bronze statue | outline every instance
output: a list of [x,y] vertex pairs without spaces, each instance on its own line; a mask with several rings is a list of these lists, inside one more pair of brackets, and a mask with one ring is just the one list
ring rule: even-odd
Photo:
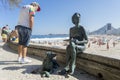
[[43,62],[43,63],[42,67],[43,65],[41,73],[41,77],[49,77],[50,75],[51,74],[55,72],[53,71],[59,67],[59,65],[55,59],[52,58],[56,57],[56,54],[50,51],[45,53],[47,54],[47,55]]
[[43,62],[43,66],[42,64],[43,67],[41,73],[41,77],[49,77],[50,75],[50,74],[54,73],[55,69],[56,69],[60,66],[59,65],[55,59],[52,58],[56,57],[56,54],[50,51],[48,52],[46,52],[46,57]]
[[69,44],[66,49],[66,67],[60,72],[58,73],[61,75],[63,75],[67,73],[68,74],[73,74],[74,72],[76,59],[76,55],[79,53],[82,53],[85,49],[85,44],[88,43],[88,40],[84,27],[80,25],[79,24],[80,19],[81,15],[79,13],[75,13],[72,17],[72,23],[76,25],[75,26],[71,28],[70,29],[70,33],[69,37],[70,41],[69,39]]
[[42,66],[42,70],[40,70],[40,68],[34,70],[30,73],[37,74],[41,74],[41,77],[48,77],[48,78],[51,76],[49,75],[53,73],[56,72],[56,69],[61,66],[57,63],[56,59],[53,58],[57,56],[54,52],[49,51],[45,53],[46,55],[46,56],[43,62]]

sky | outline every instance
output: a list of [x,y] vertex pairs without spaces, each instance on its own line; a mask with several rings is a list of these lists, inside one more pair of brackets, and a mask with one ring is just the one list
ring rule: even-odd
[[74,26],[72,23],[71,18],[74,13],[77,12],[81,14],[80,23],[80,25],[85,26],[83,27],[87,30],[85,31],[90,31],[90,32],[98,29],[102,27],[108,23],[111,23],[113,27],[118,28],[120,28],[120,0],[23,0],[19,7],[14,8],[10,9],[5,7],[1,4],[0,5],[0,11],[1,9],[0,16],[0,27],[2,27],[8,24],[11,30],[14,29],[14,28],[17,24],[18,19],[19,15],[20,7],[24,5],[29,4],[34,1],[38,2],[40,4],[41,10],[41,11],[36,13],[35,18],[34,26],[32,35],[54,34],[67,34],[69,33],[69,29]]

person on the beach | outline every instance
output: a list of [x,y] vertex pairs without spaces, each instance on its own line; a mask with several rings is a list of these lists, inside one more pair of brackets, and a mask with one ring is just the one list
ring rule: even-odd
[[9,37],[11,38],[9,38],[11,41],[18,42],[18,33],[14,30],[12,30]]
[[69,44],[66,49],[66,67],[60,72],[58,73],[61,75],[63,75],[67,73],[68,74],[73,74],[74,72],[75,67],[76,57],[78,53],[82,53],[85,49],[85,44],[89,43],[88,42],[88,40],[84,27],[80,25],[79,24],[80,19],[79,21],[79,19],[81,15],[79,13],[75,13],[72,17],[72,23],[76,25],[75,26],[71,28],[70,29],[70,34],[69,38],[70,38]]
[[29,47],[29,43],[31,35],[31,34],[33,27],[35,12],[41,11],[40,10],[40,6],[37,2],[33,2],[29,5],[24,5],[21,10],[20,12],[19,21],[18,19],[18,24],[19,25],[15,26],[16,32],[18,32],[19,40],[18,45],[19,43],[18,47],[18,51],[19,55],[18,60],[19,63],[28,63],[32,61],[26,58],[27,50],[28,45]]
[[112,43],[114,48],[116,45],[115,40],[114,39]]
[[7,42],[8,38],[9,31],[7,27],[9,25],[7,25],[3,27],[2,30],[1,34],[3,42]]

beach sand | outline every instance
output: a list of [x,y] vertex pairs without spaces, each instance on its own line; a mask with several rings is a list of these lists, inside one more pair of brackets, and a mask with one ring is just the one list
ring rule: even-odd
[[[96,35],[98,36],[93,35],[91,36],[89,36],[89,41],[87,45],[86,43],[86,50],[83,52],[85,53],[99,55],[107,57],[115,58],[116,59],[120,59],[120,42],[119,38],[120,40],[119,36],[104,35]],[[35,44],[44,46],[55,47],[59,48],[66,49],[66,46],[70,43],[67,41],[62,41],[64,40],[60,41],[45,41],[39,42],[41,41],[36,42],[34,41],[30,44]],[[98,44],[100,43],[98,43],[101,38],[101,42],[104,38],[104,43],[100,45]],[[114,41],[115,45],[114,47],[113,43]],[[107,44],[108,41],[108,46]]]

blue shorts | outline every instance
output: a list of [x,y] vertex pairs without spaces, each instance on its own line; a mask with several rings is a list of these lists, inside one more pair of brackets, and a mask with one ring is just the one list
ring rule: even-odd
[[18,44],[21,45],[25,46],[29,46],[30,39],[32,31],[30,28],[24,26],[18,25],[15,27],[18,31],[19,36],[19,40]]

